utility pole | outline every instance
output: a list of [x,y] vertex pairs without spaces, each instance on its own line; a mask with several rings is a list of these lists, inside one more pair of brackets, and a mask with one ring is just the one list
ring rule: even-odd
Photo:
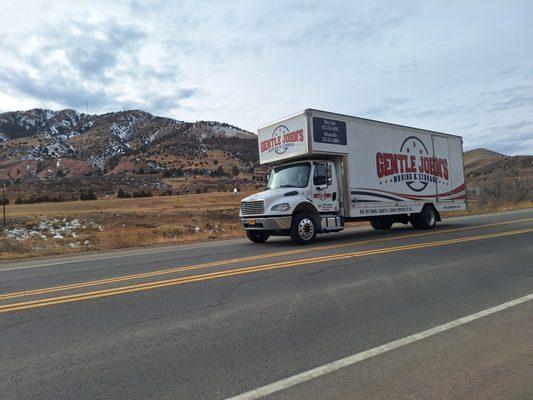
[[5,189],[5,183],[2,187],[2,196],[3,214],[3,226],[5,229],[6,225],[6,206]]

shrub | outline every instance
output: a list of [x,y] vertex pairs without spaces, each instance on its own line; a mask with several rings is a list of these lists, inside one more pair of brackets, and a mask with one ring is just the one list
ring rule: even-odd
[[87,191],[80,190],[79,193],[79,200],[86,201],[92,200],[96,200],[97,199],[96,195],[92,189],[90,189]]
[[134,191],[132,197],[135,198],[152,197],[153,197],[153,193],[147,190]]
[[221,176],[225,174],[223,167],[220,164],[212,174],[213,175],[217,176]]
[[[45,194],[45,195],[36,196],[32,195],[30,195],[22,197],[17,197],[15,201],[15,204],[30,204],[48,202],[59,202],[71,200],[69,198],[65,198],[59,195],[54,197],[49,196]],[[2,204],[0,199],[0,205]],[[6,202],[6,205],[10,203]]]
[[117,198],[130,198],[132,197],[131,194],[125,191],[121,188],[120,187],[117,193]]

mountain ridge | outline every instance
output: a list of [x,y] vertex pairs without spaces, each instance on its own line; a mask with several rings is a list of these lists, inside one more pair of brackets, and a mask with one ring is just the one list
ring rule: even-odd
[[[201,158],[211,156],[241,167],[254,165],[257,158],[256,137],[251,133],[230,124],[214,121],[187,122],[165,117],[156,116],[141,110],[120,111],[102,114],[84,114],[71,109],[55,111],[44,109],[34,109],[26,111],[14,111],[0,114],[0,179],[18,179],[26,177],[36,177],[45,169],[52,171],[56,169],[50,161],[61,159],[80,162],[77,168],[62,173],[77,175],[89,173],[94,174],[105,174],[114,169],[121,163],[133,162],[138,165],[140,158],[147,158],[151,165],[158,165],[159,170],[180,170],[198,169],[198,165],[183,162],[194,157]],[[32,162],[44,163],[39,170],[34,170]],[[224,149],[226,157],[221,157],[218,146]],[[206,170],[211,170],[207,165]]]

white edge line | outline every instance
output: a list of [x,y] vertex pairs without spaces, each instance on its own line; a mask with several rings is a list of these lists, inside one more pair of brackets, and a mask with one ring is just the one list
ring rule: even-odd
[[227,399],[228,400],[254,400],[283,390],[351,365],[418,341],[465,324],[528,301],[533,300],[533,293],[467,316],[458,319],[412,335],[388,343],[329,363],[306,371],[264,386]]
[[[6,271],[18,270],[60,265],[81,263],[95,261],[100,261],[128,257],[133,257],[145,255],[155,255],[179,251],[182,249],[168,248],[163,250],[155,249],[139,252],[136,250],[119,249],[117,252],[125,251],[129,253],[125,254],[119,254],[89,258],[68,260],[39,264],[27,265],[4,268],[0,268],[0,273]],[[183,250],[197,249],[195,248],[207,247],[208,242],[204,242],[188,247]],[[226,244],[222,240],[217,243],[213,242],[209,243],[216,247]],[[187,246],[182,244],[177,244],[177,246]],[[20,261],[13,261],[13,263],[17,263]],[[228,240],[234,240],[233,238]]]

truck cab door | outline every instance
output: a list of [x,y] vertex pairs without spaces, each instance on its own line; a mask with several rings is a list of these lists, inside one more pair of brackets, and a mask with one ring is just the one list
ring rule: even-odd
[[320,161],[314,163],[312,190],[312,202],[320,213],[334,212],[338,212],[339,208],[339,194],[338,185],[334,163],[330,161]]

